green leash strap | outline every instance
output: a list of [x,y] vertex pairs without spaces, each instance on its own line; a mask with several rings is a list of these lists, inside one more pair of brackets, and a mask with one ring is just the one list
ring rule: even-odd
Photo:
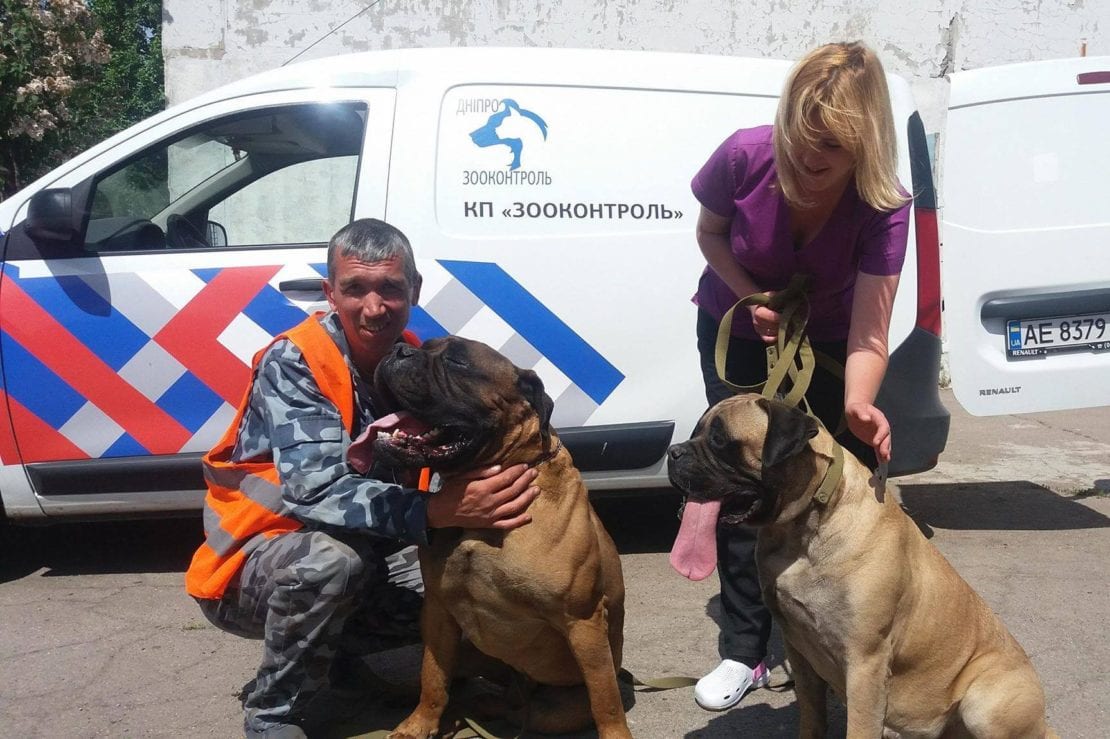
[[814,495],[814,499],[822,505],[826,505],[837,486],[842,476],[844,464],[843,448],[833,439],[833,455],[821,484]]
[[788,302],[780,313],[780,328],[772,351],[768,350],[768,378],[762,395],[770,400],[780,391],[787,376],[791,380],[789,392],[783,397],[783,402],[796,408],[802,402],[811,380],[814,362],[811,346],[805,334],[805,327],[808,320],[808,305],[803,292]]
[[[805,332],[809,309],[806,291],[809,279],[807,275],[795,274],[785,289],[769,297],[763,293],[757,293],[743,298],[726,311],[720,323],[715,348],[715,365],[718,377],[729,388],[737,392],[752,392],[761,394],[764,398],[773,399],[780,393],[785,380],[789,380],[789,389],[780,400],[793,407],[801,407],[808,415],[815,416],[804,397],[817,365],[842,382],[844,381],[844,366],[825,353],[814,351]],[[753,385],[738,385],[726,378],[727,355],[735,309],[754,305],[766,306],[780,313],[779,331],[775,343],[767,347],[767,381]],[[848,428],[843,413],[832,436],[838,436]]]
[[699,678],[684,676],[673,676],[643,679],[638,678],[625,668],[621,668],[618,672],[618,680],[635,687],[642,687],[650,691],[660,691],[694,686]]
[[[801,403],[812,376],[814,356],[804,329],[808,321],[808,301],[805,293],[808,275],[794,275],[787,288],[771,296],[759,292],[748,296],[735,303],[722,317],[715,346],[715,363],[718,376],[725,385],[737,392],[758,392],[768,399],[775,398],[787,377],[791,378],[791,387],[783,401],[795,407]],[[726,378],[726,362],[733,319],[737,307],[766,306],[780,313],[779,331],[775,343],[768,348],[768,377],[765,382],[748,386],[734,384]]]
[[[805,330],[808,320],[807,275],[795,274],[786,288],[770,297],[763,293],[750,295],[737,302],[726,312],[721,321],[715,346],[715,363],[718,376],[725,385],[738,392],[757,392],[767,399],[773,399],[780,393],[784,380],[789,380],[790,387],[780,400],[792,407],[798,407],[816,419],[805,398],[816,365],[820,364],[822,368],[843,382],[844,378],[844,367],[827,355],[813,350]],[[725,377],[727,356],[734,313],[739,306],[748,307],[754,305],[767,306],[780,314],[779,328],[775,343],[767,348],[768,376],[765,382],[748,386],[734,384]],[[848,427],[843,412],[834,435],[833,457],[820,486],[814,497],[821,504],[826,504],[841,478],[844,464],[843,450],[834,438]]]
[[[618,680],[634,687],[646,688],[642,692],[658,691],[689,687],[696,685],[698,678],[683,676],[644,679],[638,678],[625,668],[621,668],[618,672]],[[780,690],[793,685],[793,677],[784,666],[785,677],[771,682],[765,687],[774,690]]]

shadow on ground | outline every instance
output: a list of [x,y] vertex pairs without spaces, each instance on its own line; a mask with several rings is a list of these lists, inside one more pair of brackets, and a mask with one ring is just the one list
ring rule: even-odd
[[16,580],[41,569],[43,577],[91,574],[184,572],[196,548],[204,538],[199,514],[194,517],[178,519],[152,519],[125,521],[68,523],[43,526],[19,526],[8,524],[0,526],[0,583]]
[[679,528],[679,512],[683,497],[676,491],[669,488],[622,491],[591,495],[591,501],[599,517],[609,533],[621,554],[631,554],[669,552]]
[[1082,503],[1082,498],[1061,495],[1039,485],[1025,481],[1003,481],[990,483],[910,484],[899,486],[903,507],[928,537],[933,527],[952,530],[1072,530],[1110,527],[1110,518]]
[[[323,695],[314,703],[310,712],[309,735],[315,739],[360,739],[397,726],[416,705],[418,697],[416,651],[405,653],[398,650],[391,655],[369,657],[375,669],[387,674],[394,669],[392,693],[358,705],[337,695]],[[798,712],[795,704],[778,707],[750,701],[743,709],[705,715],[705,724],[684,734],[687,739],[713,739],[746,735],[765,737],[796,737],[798,730]],[[522,739],[596,739],[598,732],[591,730],[553,736],[521,730],[520,724],[505,720],[479,718],[480,727],[496,737],[518,737]],[[475,715],[470,702],[480,687],[476,688],[467,681],[456,681],[452,688],[452,699],[441,727],[463,726],[464,717]],[[830,695],[828,705],[829,736],[842,736],[846,729],[846,715],[842,704]],[[633,690],[629,685],[621,684],[624,705],[631,721],[635,722],[637,701],[643,694],[641,689]],[[463,727],[460,736],[475,736]],[[397,660],[406,665],[397,673]],[[776,688],[781,692],[792,688]]]
[[[0,582],[12,581],[41,569],[44,577],[64,575],[184,571],[203,536],[200,515],[185,518],[100,522],[59,523],[47,526],[0,525]],[[933,527],[956,530],[1068,530],[1110,527],[1110,518],[1084,504],[1082,496],[1068,497],[1025,480],[985,483],[907,484],[899,486],[904,508],[928,536]],[[678,529],[681,496],[671,489],[654,489],[594,494],[594,507],[622,554],[669,552]]]
[[[777,707],[766,704],[755,704],[745,705],[742,710],[732,710],[721,713],[710,719],[704,727],[685,733],[685,739],[711,739],[741,736],[751,736],[763,739],[793,739],[799,735],[797,706],[792,703],[785,706]],[[846,714],[842,705],[831,696],[828,700],[827,727],[826,736],[844,736],[846,732]]]
[[[0,522],[0,583],[12,581],[40,570],[43,577],[94,574],[184,572],[196,548],[203,540],[203,527],[199,514],[182,518],[74,522],[27,526]],[[669,489],[642,491],[624,491],[599,498],[594,504],[622,553],[668,552],[678,528],[677,509],[682,498]]]
[[[310,706],[305,727],[312,739],[356,739],[394,728],[404,720],[417,705],[419,697],[420,646],[414,646],[368,656],[365,663],[381,683],[362,693],[363,700],[353,700],[338,693],[323,693]],[[460,738],[476,736],[464,722],[471,719],[493,737],[552,737],[522,730],[521,718],[493,718],[479,706],[486,705],[504,705],[500,687],[480,679],[455,679],[451,686],[449,703],[440,724],[442,736],[453,736],[452,731],[459,731]],[[622,701],[626,711],[634,711],[637,695],[630,685],[621,684]],[[598,732],[592,730],[557,735],[558,739],[594,739]],[[373,699],[366,701],[366,695],[374,695]]]

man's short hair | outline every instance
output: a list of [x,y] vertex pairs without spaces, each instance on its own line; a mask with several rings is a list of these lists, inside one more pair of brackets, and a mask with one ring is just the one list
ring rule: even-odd
[[397,228],[383,221],[372,218],[357,219],[341,229],[330,239],[327,254],[328,280],[333,281],[336,260],[340,257],[352,257],[363,262],[379,262],[395,257],[401,257],[403,270],[410,289],[419,284],[419,278],[412,249],[407,237]]

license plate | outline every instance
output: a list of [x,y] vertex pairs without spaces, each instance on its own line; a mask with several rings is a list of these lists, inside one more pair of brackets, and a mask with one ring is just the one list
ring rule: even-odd
[[1091,350],[1098,351],[1110,349],[1110,313],[1096,313],[1048,318],[1028,318],[1009,320],[1007,324],[1007,354],[1012,357],[1021,356],[1036,356],[1062,350]]

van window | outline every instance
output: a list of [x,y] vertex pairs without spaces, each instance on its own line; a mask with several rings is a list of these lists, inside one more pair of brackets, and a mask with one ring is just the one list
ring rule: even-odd
[[228,246],[276,243],[288,244],[326,241],[352,218],[353,195],[359,156],[351,155],[296,163],[255,181],[224,200],[209,211],[209,219],[223,227]]
[[97,179],[93,186],[90,218],[85,236],[86,252],[133,251],[156,249],[190,249],[226,246],[323,243],[352,215],[359,157],[366,119],[366,104],[326,104],[279,107],[218,119],[148,149]]

